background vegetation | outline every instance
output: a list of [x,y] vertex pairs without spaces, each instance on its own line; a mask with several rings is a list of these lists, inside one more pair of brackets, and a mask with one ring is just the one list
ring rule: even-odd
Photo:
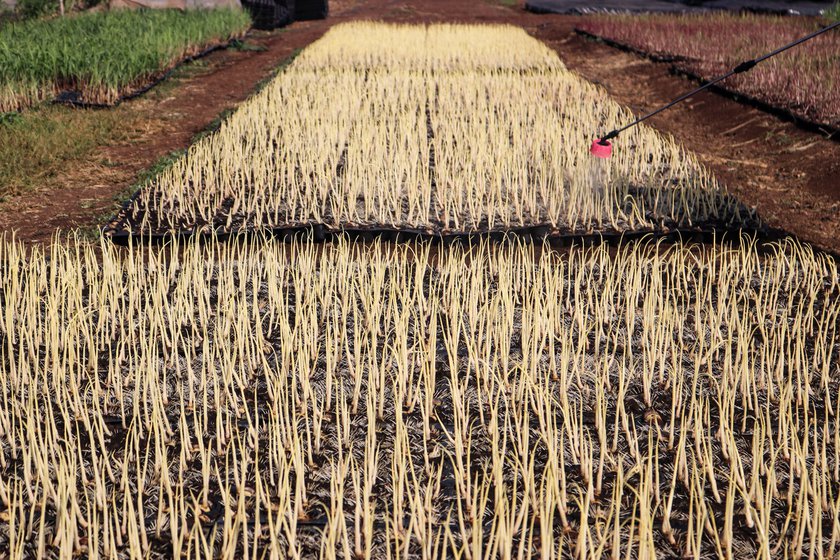
[[[592,18],[578,27],[584,31],[659,57],[670,59],[677,68],[705,79],[721,75],[741,62],[754,58],[808,34],[824,23],[812,18],[720,15],[710,16],[616,16]],[[734,91],[788,111],[803,119],[835,127],[840,125],[840,32],[830,32],[763,63],[748,73],[736,76],[724,82],[724,86]],[[834,7],[835,17],[840,8]]]
[[101,144],[119,139],[129,132],[133,125],[130,118],[122,110],[108,111],[80,110],[57,106],[46,106],[41,109],[20,114],[8,113],[0,116],[0,202],[8,197],[39,186],[62,170],[69,160],[86,157]]
[[832,8],[828,10],[827,15],[830,19],[836,20],[840,20],[840,2],[837,2]]
[[250,25],[249,16],[241,9],[129,11],[89,13],[47,20],[36,20],[8,24],[0,28],[0,111],[18,110],[53,97],[60,91],[78,91],[85,102],[111,104],[128,91],[146,83],[185,57],[193,55],[213,45],[225,42],[244,33]]

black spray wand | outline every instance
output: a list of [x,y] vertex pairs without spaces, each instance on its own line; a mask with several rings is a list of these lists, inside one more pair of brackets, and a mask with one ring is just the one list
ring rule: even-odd
[[612,145],[610,141],[626,130],[635,126],[657,114],[734,75],[749,71],[758,64],[787,50],[799,45],[836,28],[840,27],[840,20],[784,46],[755,59],[743,62],[728,72],[679,97],[667,104],[637,119],[633,122],[623,127],[614,130],[594,141],[589,152],[596,157],[609,158],[612,152]]

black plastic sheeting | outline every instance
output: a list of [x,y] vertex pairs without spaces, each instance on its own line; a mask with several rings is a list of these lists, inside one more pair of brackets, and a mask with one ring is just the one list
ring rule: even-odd
[[295,12],[295,0],[242,0],[242,5],[250,14],[254,28],[262,30],[269,30],[287,25],[293,21]]
[[328,0],[296,0],[294,20],[299,21],[325,19],[329,14]]
[[745,11],[760,13],[799,15],[818,15],[833,4],[833,0],[798,1],[774,0],[588,0],[526,0],[525,7],[528,11],[539,13],[576,14],[601,13],[635,13],[658,12],[700,12],[712,10],[718,10],[738,12]]
[[737,240],[745,236],[766,242],[775,241],[790,236],[787,232],[764,227],[695,227],[634,230],[623,232],[608,231],[587,233],[563,232],[544,225],[487,231],[435,233],[429,230],[382,227],[347,227],[333,228],[317,223],[303,225],[258,229],[244,229],[240,231],[210,230],[173,231],[161,233],[134,233],[110,230],[107,226],[102,229],[102,236],[117,245],[142,244],[157,245],[180,239],[221,240],[273,237],[287,242],[304,238],[314,242],[331,242],[342,238],[365,242],[380,240],[388,242],[401,242],[421,240],[445,244],[468,243],[484,239],[497,242],[516,240],[535,242],[545,242],[556,247],[607,245],[616,246],[629,241],[651,239],[667,242],[690,241],[701,243],[719,242],[723,239]]
[[[332,243],[343,239],[354,242],[367,243],[377,242],[394,243],[426,242],[442,246],[459,245],[467,246],[474,243],[484,241],[503,244],[508,242],[541,243],[555,249],[601,246],[618,247],[637,242],[654,242],[666,244],[689,243],[739,246],[746,242],[755,241],[760,248],[772,249],[774,243],[796,237],[781,229],[771,228],[684,228],[668,230],[652,230],[617,233],[560,234],[539,227],[531,228],[518,228],[505,231],[480,232],[449,234],[433,234],[419,230],[345,228],[333,229],[316,224],[306,226],[232,232],[172,232],[160,234],[139,234],[103,232],[104,238],[119,246],[134,246],[138,245],[158,246],[177,241],[194,240],[201,244],[213,241],[222,242],[272,238],[288,244],[303,241],[318,243]],[[840,254],[820,249],[823,253],[840,260]]]
[[242,5],[250,12],[254,29],[269,30],[285,26],[295,21],[325,19],[329,13],[328,0],[242,0]]

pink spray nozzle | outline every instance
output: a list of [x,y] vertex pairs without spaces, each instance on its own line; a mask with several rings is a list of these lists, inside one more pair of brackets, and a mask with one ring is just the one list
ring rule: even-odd
[[595,157],[606,159],[610,158],[612,154],[612,144],[608,141],[603,141],[599,138],[594,140],[590,148],[590,153]]

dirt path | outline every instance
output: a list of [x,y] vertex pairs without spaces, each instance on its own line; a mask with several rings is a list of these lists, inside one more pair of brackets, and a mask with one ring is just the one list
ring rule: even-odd
[[[160,93],[128,102],[128,109],[144,126],[131,142],[104,148],[92,161],[72,163],[60,176],[43,187],[0,204],[0,229],[18,231],[18,237],[27,241],[49,241],[56,229],[90,228],[99,224],[115,209],[115,200],[137,181],[138,175],[166,154],[184,147],[223,111],[239,104],[270,71],[294,52],[320,37],[332,24],[353,19],[370,19],[405,22],[508,22],[522,27],[557,50],[569,67],[604,87],[619,101],[640,112],[683,92],[691,84],[670,74],[668,68],[584,39],[573,33],[578,17],[532,14],[493,0],[332,0],[332,16],[326,21],[296,23],[281,32],[250,40],[266,47],[262,52],[220,51],[205,59],[207,70],[169,85]],[[840,251],[840,143],[824,140],[764,113],[712,94],[704,94],[654,120],[653,125],[672,135],[695,152],[746,204],[755,205],[771,225],[783,228],[822,247]]]
[[206,128],[222,111],[234,107],[246,98],[259,81],[291,54],[319,37],[328,27],[324,22],[308,22],[282,32],[248,39],[252,42],[267,47],[265,51],[217,51],[202,59],[201,68],[192,75],[163,84],[148,94],[125,103],[121,108],[126,114],[126,120],[140,124],[141,129],[127,142],[102,148],[88,160],[71,162],[63,172],[42,187],[13,198],[0,206],[0,230],[17,230],[17,237],[26,241],[49,241],[55,231],[90,227],[102,221],[116,206],[116,199],[137,181],[138,175],[168,153],[187,146],[194,135]]

